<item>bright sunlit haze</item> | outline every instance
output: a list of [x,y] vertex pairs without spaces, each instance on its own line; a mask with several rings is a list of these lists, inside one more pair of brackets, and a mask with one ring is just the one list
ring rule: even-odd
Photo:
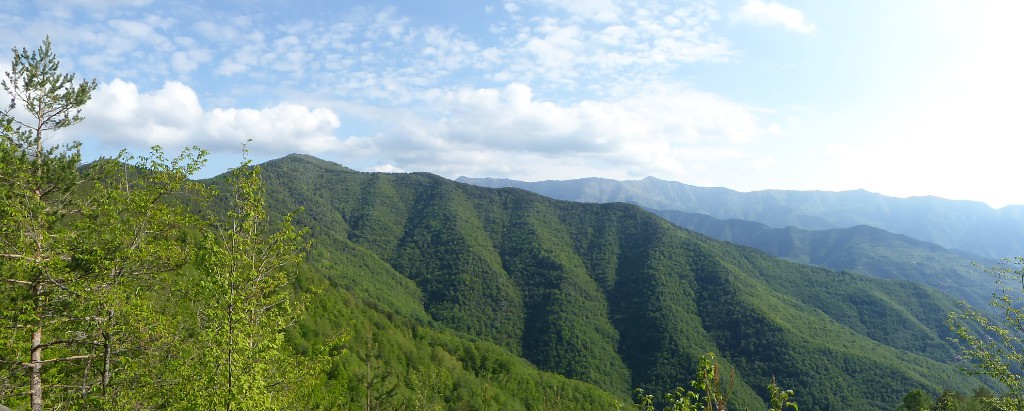
[[101,83],[84,111],[86,121],[56,138],[82,141],[86,160],[111,155],[124,146],[139,154],[156,143],[172,151],[195,144],[213,152],[202,177],[218,174],[240,161],[241,143],[250,138],[253,160],[262,161],[295,152],[306,153],[363,171],[427,171],[451,178],[466,176],[535,180],[591,177],[637,179],[649,176],[701,186],[722,186],[743,191],[766,189],[837,190],[863,189],[897,197],[928,195],[985,202],[996,207],[1024,202],[1018,179],[1024,132],[1024,57],[1018,52],[1024,33],[1024,4],[1016,1],[813,1],[809,0],[671,1],[436,1],[353,2],[84,0],[26,1],[0,0],[0,37],[8,53],[1,66],[8,68],[10,47],[35,49],[48,34],[64,70]]

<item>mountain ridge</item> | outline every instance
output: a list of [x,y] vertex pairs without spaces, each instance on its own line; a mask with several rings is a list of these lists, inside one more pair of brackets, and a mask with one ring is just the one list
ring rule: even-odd
[[965,200],[949,200],[931,196],[900,198],[885,196],[864,190],[830,191],[767,190],[742,192],[720,187],[701,187],[649,177],[644,179],[623,181],[597,178],[527,182],[508,179],[480,179],[461,177],[456,181],[490,187],[517,187],[557,199],[586,202],[631,202],[650,209],[673,210],[705,214],[722,219],[732,218],[759,222],[774,228],[794,227],[809,230],[843,228],[864,224],[950,248],[959,249],[990,258],[1001,258],[1024,254],[1024,206],[1012,205],[997,209],[980,202]]
[[821,266],[836,270],[857,272],[879,278],[906,280],[928,285],[980,308],[987,307],[993,293],[1000,290],[989,275],[981,268],[995,265],[997,261],[915,239],[866,225],[860,225],[849,228],[818,230],[804,230],[793,227],[772,228],[760,223],[734,219],[724,220],[701,214],[670,210],[650,210],[654,213],[681,227],[693,230],[717,239],[756,248],[774,256],[801,263]]
[[[363,291],[364,297],[399,311],[424,312],[438,325],[497,344],[540,367],[626,396],[633,386],[663,393],[692,379],[696,358],[709,351],[718,353],[726,368],[737,367],[736,403],[751,408],[763,408],[768,380],[773,373],[782,385],[797,390],[799,403],[810,409],[890,409],[910,388],[972,388],[979,382],[958,372],[945,323],[945,313],[956,308],[950,297],[914,283],[882,280],[785,261],[744,246],[728,244],[676,226],[632,204],[585,204],[554,200],[517,189],[491,189],[453,182],[428,173],[390,174],[323,168],[305,158],[290,156],[263,164],[269,207],[279,213],[304,207],[295,224],[310,227],[312,238],[327,258],[342,249],[364,250],[364,257],[348,254],[352,262],[318,269],[335,272],[339,282]],[[387,275],[418,290],[402,298],[376,283],[384,279],[343,267],[369,258],[386,266]]]

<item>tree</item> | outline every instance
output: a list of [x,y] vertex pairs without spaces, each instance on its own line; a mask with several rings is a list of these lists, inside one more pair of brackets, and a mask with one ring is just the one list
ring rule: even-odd
[[[733,383],[735,379],[734,369],[730,371],[728,387],[723,385],[719,365],[715,360],[714,354],[709,352],[698,359],[696,380],[691,381],[692,391],[679,386],[672,392],[665,395],[666,402],[665,411],[727,411],[729,397],[733,390]],[[768,387],[769,395],[769,411],[782,411],[786,409],[799,410],[796,402],[789,400],[794,394],[794,390],[785,390],[780,387],[773,376]],[[645,394],[644,389],[636,388],[634,392],[634,401],[633,408],[644,411],[652,411],[656,410],[653,394]]]
[[1024,301],[1021,296],[1024,291],[1024,257],[1004,260],[1001,264],[986,269],[1001,286],[1001,292],[993,295],[990,305],[994,308],[995,318],[973,308],[965,302],[960,303],[962,311],[949,313],[948,320],[950,328],[957,336],[951,340],[960,347],[964,360],[970,363],[966,371],[973,375],[986,375],[1006,386],[1005,395],[992,401],[1001,409],[1024,411],[1024,390],[1021,373],[1024,366],[1024,309],[1021,308]]
[[930,411],[934,405],[930,395],[921,389],[915,389],[905,395],[897,409],[897,411]]
[[363,407],[365,411],[376,411],[393,407],[392,402],[398,388],[399,381],[395,377],[392,371],[381,365],[385,358],[374,338],[372,330],[368,325],[365,333],[361,336],[365,343],[365,351],[358,356],[365,366],[362,377],[362,384],[365,391]]
[[223,220],[216,220],[199,243],[194,264],[196,284],[182,291],[184,298],[197,302],[189,316],[196,319],[187,350],[180,355],[174,369],[181,370],[173,409],[274,410],[297,406],[294,398],[288,398],[289,390],[301,384],[301,375],[305,372],[298,356],[292,356],[285,344],[283,329],[297,320],[302,308],[302,300],[294,295],[289,267],[301,261],[306,246],[302,241],[303,232],[293,227],[289,214],[272,230],[264,203],[264,186],[260,176],[260,168],[247,162],[232,170],[228,179],[230,211]]
[[101,409],[134,409],[150,401],[156,385],[154,367],[173,341],[172,323],[154,304],[169,293],[164,275],[172,275],[189,262],[190,247],[181,237],[182,232],[198,228],[201,220],[186,207],[186,200],[200,200],[209,195],[207,187],[188,179],[204,163],[205,151],[191,147],[173,159],[166,158],[159,146],[153,148],[150,156],[135,158],[123,152],[115,159],[103,159],[91,164],[88,205],[72,225],[79,237],[75,249],[74,268],[89,286],[89,311],[95,313],[95,368],[86,365],[80,376],[82,381],[92,381],[91,386],[82,389],[94,391],[92,404]]
[[791,408],[795,411],[798,411],[798,406],[794,401],[790,401],[790,399],[794,394],[794,390],[785,390],[780,387],[773,376],[768,387],[769,395],[769,411],[783,411],[784,409]]
[[67,222],[83,208],[75,192],[81,181],[76,168],[80,160],[79,145],[50,146],[46,144],[48,133],[62,129],[81,121],[80,112],[96,85],[95,81],[74,84],[74,75],[61,73],[47,36],[40,48],[32,52],[14,49],[11,69],[0,83],[12,99],[1,115],[3,127],[0,142],[0,180],[6,181],[0,188],[0,263],[4,282],[5,316],[3,362],[11,371],[4,387],[6,394],[23,393],[22,377],[27,376],[30,408],[34,411],[43,410],[44,371],[62,364],[92,357],[81,346],[86,340],[80,333],[91,328],[91,314],[80,309],[84,307],[81,283],[70,265],[74,235]]
[[196,221],[174,197],[200,188],[186,178],[200,167],[206,153],[193,147],[170,161],[157,146],[150,157],[132,158],[123,152],[117,158],[100,160],[84,168],[80,166],[79,144],[48,145],[49,134],[81,121],[80,111],[95,87],[95,81],[74,84],[74,74],[61,74],[48,37],[37,51],[15,50],[12,69],[1,83],[13,100],[0,117],[0,196],[0,278],[5,284],[0,290],[0,318],[3,322],[0,358],[8,372],[0,379],[0,395],[16,404],[27,399],[32,411],[72,403],[85,408],[116,409],[129,407],[122,398],[140,393],[146,384],[130,377],[147,375],[143,372],[131,372],[135,360],[151,340],[145,319],[153,317],[141,295],[150,289],[155,274],[179,268],[185,261],[183,246],[175,234]]
[[411,390],[411,398],[405,408],[418,411],[428,411],[444,409],[446,398],[455,386],[450,373],[442,367],[427,369],[415,369],[411,370],[408,376]]

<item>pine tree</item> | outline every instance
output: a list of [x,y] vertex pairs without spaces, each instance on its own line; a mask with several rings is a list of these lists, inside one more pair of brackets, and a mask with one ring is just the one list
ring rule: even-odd
[[[6,73],[1,85],[11,97],[10,103],[0,116],[4,124],[0,146],[0,180],[6,181],[0,188],[0,259],[4,286],[5,314],[3,358],[10,371],[4,388],[18,394],[27,388],[32,411],[43,410],[44,372],[67,363],[88,359],[93,356],[81,346],[88,341],[83,332],[91,328],[92,316],[83,309],[83,289],[71,267],[71,244],[75,235],[67,224],[83,207],[74,190],[81,182],[77,167],[80,160],[79,145],[50,146],[45,143],[51,132],[65,128],[82,120],[80,112],[96,85],[95,81],[74,84],[74,75],[61,73],[48,37],[36,51],[15,49],[10,71]],[[27,375],[27,387],[21,385]]]

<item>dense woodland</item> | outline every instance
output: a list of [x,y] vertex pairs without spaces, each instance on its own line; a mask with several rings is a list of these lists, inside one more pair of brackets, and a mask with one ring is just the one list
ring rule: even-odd
[[[305,207],[295,223],[310,226],[315,245],[328,246],[328,236],[372,255],[383,270],[394,271],[394,280],[420,296],[374,298],[379,301],[422,301],[426,316],[449,328],[495,343],[540,367],[620,393],[636,386],[661,395],[694,376],[698,357],[707,352],[719,352],[725,367],[737,369],[734,400],[741,407],[760,408],[773,374],[782,386],[795,389],[800,403],[813,409],[889,409],[913,388],[973,390],[980,383],[958,372],[945,314],[957,308],[951,299],[934,290],[910,282],[888,281],[787,262],[748,248],[727,244],[678,228],[637,207],[623,204],[588,204],[554,201],[516,189],[495,190],[457,184],[429,174],[363,174],[305,156],[291,156],[265,164],[264,173],[270,201],[284,210]],[[350,289],[371,289],[378,278],[356,276]]]
[[[969,338],[982,333],[986,314],[962,310],[952,298],[928,286],[799,264],[684,230],[634,205],[561,202],[521,190],[474,187],[429,174],[363,173],[308,156],[292,155],[257,166],[246,163],[217,178],[196,182],[188,177],[203,164],[205,153],[197,147],[169,157],[158,148],[142,158],[124,154],[82,165],[77,145],[47,145],[50,133],[74,125],[95,84],[62,73],[47,41],[37,51],[18,50],[3,85],[15,101],[3,112],[0,150],[0,322],[0,403],[16,409],[432,410],[437,409],[791,409],[869,410],[944,403],[986,408],[995,392],[1015,392],[992,379],[961,372],[977,348]],[[950,312],[965,312],[956,325],[950,328]]]
[[668,210],[651,211],[681,227],[693,230],[717,239],[756,248],[771,255],[806,264],[818,265],[836,270],[857,272],[880,278],[907,280],[930,286],[958,299],[962,299],[977,307],[986,307],[993,293],[1001,289],[982,268],[994,265],[999,261],[943,247],[866,225],[822,230],[805,230],[793,227],[772,228],[760,223],[736,219],[722,220],[702,214]]

